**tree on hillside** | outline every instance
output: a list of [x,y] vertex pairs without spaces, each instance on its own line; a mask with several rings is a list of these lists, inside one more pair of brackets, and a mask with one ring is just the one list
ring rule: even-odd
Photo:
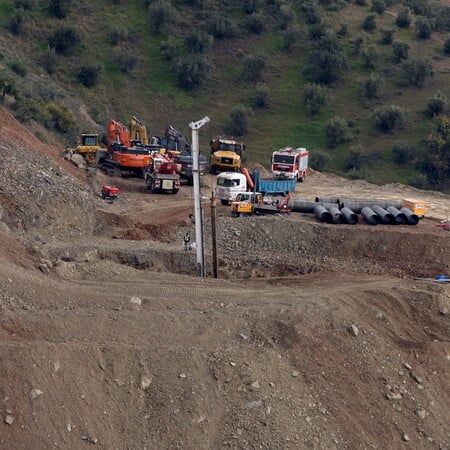
[[403,7],[398,13],[396,18],[395,21],[395,25],[400,28],[409,28],[411,24],[410,10],[406,7]]
[[399,63],[404,60],[407,60],[409,56],[408,54],[410,47],[408,43],[404,42],[395,42],[393,43],[392,52],[392,58],[394,63]]
[[327,146],[330,148],[334,148],[339,144],[345,142],[347,139],[348,123],[345,119],[341,117],[335,116],[328,121],[325,125],[325,132],[327,140]]
[[381,106],[383,107],[378,108],[374,111],[372,116],[375,129],[384,133],[391,133],[397,128],[403,128],[406,122],[406,114],[405,110],[398,106],[394,105]]
[[164,29],[177,22],[178,18],[178,12],[169,0],[158,0],[151,3],[148,7],[148,11],[150,20],[154,27],[157,32],[160,32]]
[[415,30],[416,28],[417,36],[421,39],[426,40],[430,38],[433,30],[430,21],[425,17],[418,17],[415,23]]
[[418,164],[421,171],[424,172],[429,182],[433,184],[438,184],[446,180],[450,177],[450,118],[446,115],[440,115],[435,118],[433,128],[426,140],[426,144],[427,150]]
[[440,92],[437,92],[429,98],[425,112],[426,116],[433,117],[444,114],[446,113],[448,108],[448,104],[446,96]]
[[56,53],[65,56],[69,56],[73,54],[76,48],[80,43],[81,39],[77,31],[74,27],[69,26],[65,26],[58,29],[50,36],[48,40],[50,48],[55,50]]
[[20,9],[16,9],[13,14],[10,18],[8,24],[8,30],[12,33],[16,35],[19,35],[23,30],[23,26],[25,22],[26,15],[25,11],[21,8]]
[[321,37],[311,43],[311,47],[308,53],[309,59],[309,66],[307,70],[307,74],[310,80],[314,82],[329,85],[340,80],[347,69],[347,58],[343,46],[333,32],[330,30]]
[[227,130],[230,134],[239,137],[247,134],[248,130],[248,121],[249,111],[246,107],[242,105],[238,105],[231,110],[229,116],[229,124]]
[[434,72],[430,61],[426,58],[412,58],[407,60],[402,64],[402,68],[407,78],[408,83],[415,86],[419,87],[423,86],[425,81],[428,76],[433,76]]
[[237,34],[237,29],[235,23],[227,16],[220,12],[209,14],[209,18],[206,23],[206,28],[207,32],[217,39],[221,39],[233,37]]
[[193,30],[185,37],[185,46],[188,52],[192,54],[206,53],[212,48],[214,41],[214,37],[211,35],[199,30]]
[[203,55],[199,54],[197,55],[189,55],[176,58],[172,62],[172,68],[176,76],[177,76],[180,87],[187,90],[195,89],[202,86],[207,82],[210,70],[211,70],[211,64],[207,58]]
[[261,54],[257,55],[250,55],[245,58],[243,66],[243,79],[248,82],[256,82],[261,80],[266,69],[266,62],[267,58],[264,55]]
[[48,8],[51,14],[55,17],[61,19],[63,19],[67,17],[71,3],[71,0],[48,0]]
[[375,74],[371,74],[370,79],[364,80],[361,84],[362,90],[362,94],[363,98],[370,101],[380,99],[382,96],[382,89],[384,82],[383,78]]
[[306,107],[308,113],[312,115],[317,113],[327,104],[328,100],[328,89],[325,87],[315,83],[310,83],[304,86],[304,95],[303,100]]

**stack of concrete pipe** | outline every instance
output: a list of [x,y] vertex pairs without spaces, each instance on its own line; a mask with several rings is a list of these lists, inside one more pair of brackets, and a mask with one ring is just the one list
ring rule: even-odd
[[419,222],[419,217],[407,208],[402,207],[402,201],[392,201],[377,199],[360,199],[328,197],[316,197],[314,201],[301,198],[291,198],[289,204],[292,211],[303,213],[310,213],[314,214],[318,221],[326,223],[341,224],[341,223],[352,224],[358,223],[358,214],[360,214],[369,225],[388,224],[398,224],[417,225]]

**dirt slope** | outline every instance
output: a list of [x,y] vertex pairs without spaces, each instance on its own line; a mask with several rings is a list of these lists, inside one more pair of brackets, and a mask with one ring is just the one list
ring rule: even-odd
[[[431,203],[430,216],[417,226],[322,225],[307,216],[230,218],[228,208],[218,206],[220,277],[201,279],[195,276],[196,253],[181,250],[181,235],[194,228],[188,217],[193,205],[191,188],[183,187],[177,196],[148,195],[140,180],[124,179],[113,180],[122,190],[118,201],[109,205],[98,198],[98,187],[107,180],[100,173],[89,185],[84,174],[75,176],[56,151],[42,145],[2,110],[0,205],[2,209],[0,239],[0,395],[2,414],[0,448],[35,449],[59,448],[150,449],[174,448],[193,449],[326,449],[384,448],[450,449],[450,342],[450,285],[414,279],[450,272],[449,233],[438,231],[435,225],[445,216],[449,198],[437,193],[424,193],[401,186],[377,187],[314,173],[294,194],[303,197],[353,193],[357,196],[424,197]],[[204,204],[208,269],[210,262],[210,222],[208,202]],[[215,181],[209,177],[202,191],[208,197]]]

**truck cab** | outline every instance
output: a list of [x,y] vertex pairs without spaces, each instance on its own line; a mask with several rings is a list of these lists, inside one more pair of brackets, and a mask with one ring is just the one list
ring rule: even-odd
[[280,179],[294,179],[297,181],[303,182],[305,179],[308,166],[308,151],[304,148],[298,148],[294,149],[290,147],[286,147],[273,152],[272,157],[272,172],[274,176]]
[[211,154],[210,159],[210,171],[212,174],[223,171],[239,171],[241,166],[241,158],[246,146],[241,142],[230,139],[218,138],[210,141]]
[[220,200],[223,205],[227,205],[236,199],[237,194],[247,190],[247,180],[245,175],[241,173],[235,172],[223,172],[219,174],[218,173],[216,182],[215,195],[218,200]]

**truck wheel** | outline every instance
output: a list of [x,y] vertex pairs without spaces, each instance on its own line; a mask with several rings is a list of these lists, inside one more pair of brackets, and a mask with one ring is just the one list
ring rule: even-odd
[[178,193],[178,189],[172,189],[172,194],[177,194]]
[[232,217],[239,217],[240,215],[240,213],[236,211],[235,211],[233,212],[232,213]]
[[305,175],[304,174],[298,178],[299,183],[300,182],[304,182],[305,180]]

